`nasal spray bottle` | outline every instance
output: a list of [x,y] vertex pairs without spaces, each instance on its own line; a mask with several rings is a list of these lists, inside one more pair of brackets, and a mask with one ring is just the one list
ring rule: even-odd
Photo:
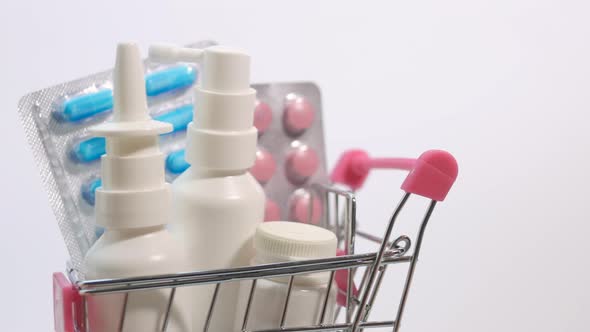
[[[248,171],[255,161],[257,137],[257,131],[253,124],[256,91],[250,87],[250,57],[243,52],[225,47],[215,46],[200,50],[159,45],[150,48],[150,59],[168,62],[175,61],[200,63],[200,82],[195,89],[195,107],[194,122],[189,125],[187,132],[186,160],[191,166],[173,182],[174,230],[182,237],[189,256],[191,269],[204,270],[247,266],[253,255],[252,238],[258,224],[263,221],[265,196],[261,187]],[[238,308],[239,282],[222,284],[214,293],[215,286],[196,286],[194,292],[193,331],[203,331],[206,324],[210,332],[222,332],[233,331],[234,317],[242,317],[244,308]],[[215,296],[215,304],[209,320],[207,316]]]
[[[102,187],[96,190],[96,222],[105,228],[105,232],[87,253],[84,266],[86,279],[105,279],[155,275],[187,271],[187,264],[182,247],[167,229],[167,225],[171,219],[171,186],[165,182],[164,157],[158,146],[158,135],[173,130],[170,124],[152,120],[148,114],[143,65],[138,47],[134,44],[120,44],[117,49],[117,55],[114,73],[114,98],[113,121],[92,128],[94,135],[106,136],[106,153],[102,158]],[[173,292],[169,289],[159,289],[117,294],[95,295],[88,298],[89,321],[89,331],[112,332],[149,332],[164,331],[163,326],[167,325],[166,331],[183,332],[192,330],[187,293]],[[172,298],[171,306],[168,312],[168,306]]]

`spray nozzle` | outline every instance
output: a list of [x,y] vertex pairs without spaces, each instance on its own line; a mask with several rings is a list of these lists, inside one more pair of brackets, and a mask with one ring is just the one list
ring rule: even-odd
[[163,133],[170,132],[172,128],[171,124],[152,120],[149,114],[146,97],[146,91],[144,77],[144,68],[139,48],[135,43],[120,43],[117,48],[116,62],[114,72],[114,97],[113,120],[91,129],[94,134],[98,136],[105,136],[109,137],[116,136],[121,137],[157,135]]
[[114,105],[112,121],[95,126],[91,130],[96,136],[106,136],[106,153],[102,158],[101,168],[102,186],[96,190],[96,213],[97,223],[107,228],[136,228],[163,225],[169,222],[170,189],[165,181],[164,164],[164,156],[158,146],[158,135],[172,131],[172,124],[152,120],[148,110],[144,77],[144,67],[139,48],[136,44],[130,43],[118,44],[114,74]]

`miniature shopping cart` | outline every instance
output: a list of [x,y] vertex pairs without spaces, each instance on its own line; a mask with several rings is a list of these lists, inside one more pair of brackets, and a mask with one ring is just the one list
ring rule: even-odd
[[[331,178],[334,183],[343,184],[354,190],[361,187],[371,168],[396,168],[410,171],[401,187],[405,193],[391,216],[383,237],[379,237],[357,230],[356,203],[353,191],[343,190],[333,186],[315,184],[311,186],[312,193],[322,199],[324,209],[321,225],[337,234],[342,255],[331,258],[261,265],[228,269],[132,278],[103,280],[79,280],[75,270],[68,269],[68,280],[61,274],[54,275],[55,285],[61,290],[56,299],[56,332],[90,332],[88,326],[88,297],[116,293],[124,293],[126,297],[132,292],[154,289],[169,289],[170,293],[160,331],[167,331],[169,316],[177,288],[201,285],[215,285],[203,332],[209,331],[211,318],[215,310],[218,291],[227,282],[250,281],[249,295],[242,322],[242,331],[257,332],[263,331],[248,329],[251,302],[256,293],[257,280],[278,277],[288,277],[289,282],[285,293],[280,324],[267,332],[342,331],[356,332],[364,329],[383,328],[399,331],[403,314],[427,224],[438,201],[444,200],[457,176],[458,170],[455,158],[443,151],[433,150],[425,152],[417,159],[384,158],[371,160],[364,151],[354,150],[344,154],[336,166]],[[294,276],[319,272],[328,272],[330,276],[327,290],[321,304],[316,324],[307,326],[286,326],[286,322]],[[387,268],[390,264],[408,264],[407,274],[394,320],[378,321],[370,320],[370,314]],[[412,194],[425,197],[431,201],[421,222],[415,241],[404,235],[391,239],[397,217]],[[363,237],[380,244],[379,250],[371,253],[354,254],[355,236]],[[336,311],[335,317],[328,317],[329,294],[332,287],[338,287],[341,309]],[[123,308],[120,331],[124,329],[125,305]],[[355,287],[355,274],[361,282]]]

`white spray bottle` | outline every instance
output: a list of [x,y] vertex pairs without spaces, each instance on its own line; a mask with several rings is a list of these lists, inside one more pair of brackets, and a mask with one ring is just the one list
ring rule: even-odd
[[[257,134],[253,121],[256,91],[250,87],[250,57],[243,52],[225,47],[215,46],[200,50],[162,45],[150,47],[150,58],[167,62],[176,61],[200,63],[200,82],[195,89],[195,107],[194,122],[189,125],[187,135],[186,160],[192,166],[173,182],[174,229],[183,237],[192,269],[203,270],[247,266],[253,255],[252,238],[258,224],[263,222],[265,195],[261,187],[248,171],[255,161]],[[211,318],[207,323],[207,315],[215,286],[197,286],[194,292],[193,331],[202,331],[206,323],[210,332],[227,332],[233,330],[234,318],[243,314],[243,308],[238,308],[239,283],[224,283],[219,290]]]
[[[107,230],[88,252],[84,264],[86,279],[122,278],[183,272],[187,270],[187,263],[182,248],[166,227],[171,219],[171,186],[165,182],[164,157],[158,146],[158,135],[172,130],[171,124],[151,120],[147,107],[143,66],[138,46],[134,44],[119,44],[114,74],[114,100],[113,121],[92,128],[94,134],[106,137],[106,153],[102,158],[102,187],[96,191],[96,222]],[[90,330],[104,332],[162,331],[168,302],[171,296],[171,289],[161,289],[118,294],[97,295],[89,297],[88,302]],[[168,319],[166,331],[183,332],[192,330],[187,294],[179,290],[174,298]]]

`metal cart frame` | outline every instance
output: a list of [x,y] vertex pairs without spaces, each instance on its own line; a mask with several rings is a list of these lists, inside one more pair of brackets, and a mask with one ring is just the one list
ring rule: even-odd
[[[264,332],[357,331],[376,328],[390,328],[394,331],[399,331],[424,237],[426,227],[438,200],[443,200],[426,194],[414,185],[406,185],[410,178],[423,177],[418,163],[401,188],[406,191],[390,218],[382,238],[357,230],[356,209],[356,200],[353,192],[326,185],[313,185],[310,192],[323,200],[324,211],[321,226],[334,231],[346,255],[330,258],[252,266],[236,268],[131,278],[96,280],[80,280],[75,270],[69,268],[68,276],[82,297],[81,308],[72,308],[74,314],[82,315],[81,319],[74,319],[76,332],[96,332],[87,330],[88,322],[88,296],[98,296],[102,294],[125,293],[125,300],[131,292],[154,289],[171,289],[164,316],[161,332],[167,331],[169,314],[174,300],[176,289],[180,287],[214,284],[215,288],[210,304],[204,331],[208,331],[211,318],[215,308],[218,291],[225,282],[252,280],[249,295],[242,322],[242,332]],[[318,321],[315,325],[291,327],[285,324],[294,277],[298,275],[319,272],[329,272],[330,277],[327,291],[322,303]],[[254,330],[248,329],[251,302],[256,292],[257,280],[285,276],[289,277],[288,287],[285,296],[280,324],[276,329],[266,330]],[[381,286],[388,265],[408,263],[406,278],[394,319],[386,321],[374,321],[369,318],[377,294]],[[413,192],[432,199],[420,224],[414,243],[406,234],[391,240],[396,220]],[[346,270],[346,300],[343,316],[338,309],[335,317],[327,317],[328,295],[334,286],[335,274]],[[355,239],[357,235],[380,244],[377,252],[355,254]],[[353,290],[354,276],[358,269],[364,269],[357,295]],[[124,329],[125,305],[122,315],[120,331]],[[311,220],[313,204],[310,204],[309,219]],[[428,181],[438,181],[429,175]],[[450,190],[454,177],[451,182],[446,191]],[[344,321],[338,323],[338,316]],[[408,253],[413,245],[413,253]]]

